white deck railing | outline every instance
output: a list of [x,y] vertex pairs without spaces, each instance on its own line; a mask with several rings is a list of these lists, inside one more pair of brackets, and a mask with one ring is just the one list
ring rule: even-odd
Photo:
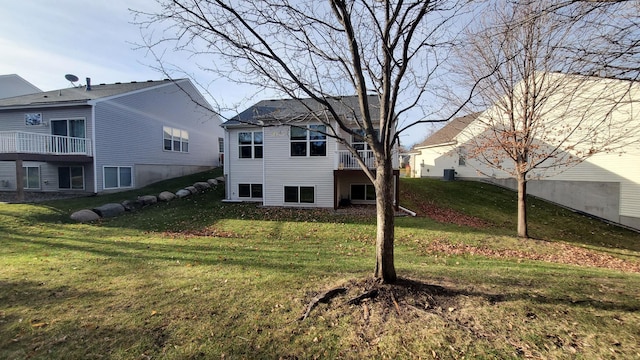
[[2,131],[0,134],[0,153],[21,153],[38,154],[61,155],[81,155],[92,156],[92,149],[90,139],[33,133],[17,131]]
[[[344,169],[361,169],[361,168],[356,158],[350,151],[346,150],[336,150],[335,165],[335,169],[341,170]],[[368,150],[366,151],[358,151],[360,158],[363,159],[367,167],[371,169],[375,168],[375,159],[373,151]],[[394,151],[393,166],[394,170],[398,168],[397,152]]]

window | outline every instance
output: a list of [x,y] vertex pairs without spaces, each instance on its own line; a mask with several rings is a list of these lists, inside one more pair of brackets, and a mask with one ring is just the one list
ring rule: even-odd
[[218,139],[219,151],[220,154],[224,153],[224,138],[219,137]]
[[84,139],[86,134],[85,131],[85,119],[59,119],[59,120],[50,120],[51,130],[51,134],[56,136],[51,139],[52,144],[51,145],[53,152],[60,153],[75,153],[79,152],[82,153],[86,151],[85,146],[85,142],[76,140],[74,139]]
[[84,180],[83,167],[79,166],[71,166],[67,167],[58,167],[58,185],[59,189],[84,190]]
[[466,149],[461,147],[458,152],[459,157],[458,160],[458,165],[461,166],[466,166],[466,155],[467,157]]
[[239,184],[239,197],[254,198],[262,198],[262,184]]
[[314,203],[315,199],[314,192],[315,190],[313,186],[284,186],[284,199],[285,203]]
[[[352,129],[352,131],[357,135],[352,135],[352,139],[351,143],[354,148],[359,151],[361,151],[370,150],[369,146],[365,139],[365,133],[364,129]],[[376,130],[374,130],[375,135],[379,137],[379,132],[376,128]]]
[[118,188],[127,188],[132,187],[132,167],[105,166],[103,169],[104,181],[103,188],[107,189]]
[[184,130],[163,126],[163,147],[165,151],[185,152],[189,152],[189,133]]
[[290,152],[291,156],[326,156],[326,125],[310,125],[306,128],[290,127],[290,136],[291,148]]
[[238,132],[239,156],[241,158],[263,158],[263,132]]
[[376,200],[375,188],[372,184],[351,184],[351,200]]
[[40,182],[39,167],[23,167],[24,174],[23,175],[23,189],[40,189]]

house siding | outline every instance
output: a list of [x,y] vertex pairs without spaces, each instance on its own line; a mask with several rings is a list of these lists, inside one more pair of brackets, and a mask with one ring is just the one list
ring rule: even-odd
[[[328,138],[326,147],[327,151],[326,156],[313,157],[309,156],[302,157],[290,156],[289,126],[279,126],[265,129],[265,141],[264,166],[265,178],[267,182],[264,186],[264,205],[269,206],[334,207],[333,194],[333,176],[334,152],[336,148],[335,139]],[[284,186],[314,186],[315,204],[296,204],[284,202]]]
[[[244,128],[239,129],[235,128],[229,131],[229,137],[227,147],[227,151],[225,156],[227,169],[226,168],[228,200],[241,200],[238,193],[238,184],[263,184],[263,197],[265,193],[263,171],[263,159],[259,159],[239,158],[239,150],[238,133],[249,131],[264,131],[264,129],[256,127]],[[263,150],[266,154],[267,144],[268,140],[263,138]]]
[[[219,166],[218,138],[223,136],[223,130],[220,126],[220,121],[217,116],[192,101],[191,97],[199,98],[198,92],[187,83],[183,82],[179,85],[188,91],[190,95],[185,94],[178,86],[172,83],[108,100],[97,102],[95,106],[96,126],[95,149],[95,161],[97,173],[97,191],[103,191],[103,167],[108,166],[131,166],[134,174],[134,187],[140,187],[163,178],[178,176]],[[163,126],[189,131],[189,153],[165,151],[163,147]]]
[[[91,106],[83,106],[78,106],[54,108],[49,107],[45,108],[26,108],[18,110],[6,110],[0,113],[0,127],[1,131],[19,131],[50,135],[51,133],[51,120],[78,119],[85,119],[85,138],[91,139],[93,132],[93,123],[91,117]],[[84,191],[89,192],[94,192],[93,183],[93,168],[91,164],[64,163],[24,162],[22,166],[39,166],[40,170],[40,191],[68,191],[65,189],[59,189],[58,184],[58,166],[83,166],[85,177]],[[0,184],[0,191],[16,191],[15,161],[4,161],[0,163],[0,180],[6,180],[10,186],[4,187]],[[44,125],[32,126],[26,126],[24,117],[26,113],[41,113]]]
[[[79,106],[77,107],[53,108],[29,108],[17,110],[7,110],[0,112],[0,131],[20,131],[51,135],[50,121],[53,119],[74,119],[81,118],[85,119],[86,138],[90,138],[93,130],[91,126],[91,106]],[[24,117],[26,113],[42,113],[43,122],[48,125],[29,126],[25,125],[25,119]]]
[[[640,96],[640,88],[637,82],[631,83],[613,80],[603,80],[601,84],[597,82],[590,84],[593,88],[580,89],[585,99],[593,99],[589,105],[590,113],[587,122],[610,116],[617,121],[611,127],[599,129],[604,138],[610,134],[621,136],[613,147],[623,144],[622,148],[596,154],[574,166],[545,171],[536,169],[530,173],[531,179],[528,189],[529,194],[615,222],[640,229],[640,169],[637,165],[640,161],[640,113],[635,105]],[[462,177],[487,180],[515,189],[515,181],[505,172],[490,168],[472,159],[467,159],[467,168],[479,170],[474,174],[470,172],[462,172]],[[422,150],[415,160],[418,164],[424,159],[425,164],[435,164],[436,177],[441,169],[436,165],[450,162],[452,147],[441,146]],[[608,85],[610,91],[621,91],[625,96],[625,100],[617,104],[617,108],[609,115],[606,101],[599,98],[600,91]],[[481,134],[484,130],[477,122],[473,122],[453,140],[461,144],[472,137]],[[560,119],[570,125],[585,120],[581,118],[573,118],[571,114],[557,113],[552,119]],[[587,150],[590,144],[577,144],[576,149]],[[584,136],[578,129],[573,135],[577,137]],[[505,162],[505,166],[513,166],[513,163]],[[579,107],[582,103],[576,103],[574,107]],[[461,172],[458,167],[455,172]]]

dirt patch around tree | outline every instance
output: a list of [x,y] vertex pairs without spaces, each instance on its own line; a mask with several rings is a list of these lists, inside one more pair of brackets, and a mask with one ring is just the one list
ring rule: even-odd
[[438,285],[431,285],[416,280],[400,278],[394,284],[384,284],[373,278],[353,279],[338,286],[319,293],[307,293],[309,300],[304,314],[297,319],[302,322],[308,317],[313,316],[314,310],[319,303],[329,304],[328,307],[342,307],[350,310],[357,320],[367,323],[376,318],[382,322],[391,315],[407,321],[414,319],[417,313],[429,312],[442,315],[455,310],[458,306],[458,297],[462,295],[458,292]]

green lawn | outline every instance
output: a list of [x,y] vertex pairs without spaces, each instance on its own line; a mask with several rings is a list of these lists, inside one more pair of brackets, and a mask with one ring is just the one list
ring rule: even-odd
[[[437,221],[424,216],[396,218],[396,265],[401,283],[383,287],[379,297],[351,306],[346,301],[366,291],[374,265],[375,219],[366,215],[341,215],[321,210],[258,209],[255,205],[222,203],[223,187],[188,198],[160,204],[92,224],[77,224],[68,219],[72,211],[146,193],[155,194],[220,175],[214,171],[132,192],[30,205],[0,204],[0,359],[248,359],[371,358],[408,359],[501,358],[634,359],[640,356],[640,235],[537,201],[531,201],[531,234],[536,240],[515,239],[515,194],[486,184],[402,178],[402,204],[420,213],[433,206],[452,221]],[[303,322],[297,320],[318,292],[342,285],[349,290],[326,304],[320,303]],[[471,227],[451,222],[468,222]]]

